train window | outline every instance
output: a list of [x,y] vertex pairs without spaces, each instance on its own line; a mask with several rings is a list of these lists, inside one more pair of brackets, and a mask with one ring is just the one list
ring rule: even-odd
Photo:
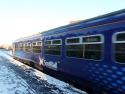
[[117,35],[116,40],[119,41],[125,41],[125,33],[121,34],[123,33],[121,33]]
[[103,43],[102,39],[103,37],[99,35],[94,35],[90,36],[86,36],[82,38],[82,41],[85,49],[84,52],[84,57],[83,58],[87,59],[100,60],[102,57],[102,43]]
[[20,49],[21,50],[23,50],[23,43],[19,43]]
[[31,46],[31,43],[29,42],[28,41],[27,46]]
[[84,57],[84,58],[89,59],[100,60],[102,56],[101,53],[102,55],[102,44],[85,44]]
[[28,52],[32,51],[31,50],[31,43],[29,42],[27,43],[26,43],[25,47],[25,51]]
[[45,54],[58,55],[62,54],[61,53],[61,45],[46,45],[45,48]]
[[79,43],[80,42],[80,38],[69,38],[68,40],[67,38],[67,43]]
[[45,40],[45,45],[50,45],[51,44],[51,40],[47,40],[46,42]]
[[83,37],[82,42],[100,42],[101,41],[101,37],[99,36],[86,36],[88,37]]
[[30,50],[28,46],[25,46],[25,50],[26,52],[30,52]]
[[33,41],[32,46],[36,46],[37,45],[35,41],[34,43]]
[[115,58],[117,62],[125,63],[125,43],[115,43]]
[[54,40],[53,39],[52,44],[61,44],[61,40]]
[[18,43],[18,48],[17,46],[16,50],[22,50],[23,45],[21,44],[23,43]]
[[67,43],[66,46],[66,53],[68,57],[84,58],[87,59],[100,60],[102,57],[102,49],[103,37],[99,35],[94,35],[90,36],[86,36],[79,38],[74,38],[79,40],[79,42],[77,41],[79,43]]
[[35,53],[41,53],[41,46],[32,46],[32,51]]
[[79,37],[76,37],[72,38],[67,38],[66,41],[66,55],[69,57],[73,57],[82,58],[83,56],[83,44],[80,44],[80,38]]
[[42,46],[42,42],[40,41],[38,41],[37,44],[37,46]]
[[77,44],[75,45],[66,45],[66,53],[68,57],[73,57],[82,58],[83,56],[83,45],[81,44]]
[[115,48],[114,51],[115,49],[114,53],[115,55],[115,59],[117,62],[124,63],[125,63],[125,33],[120,33],[116,34],[116,35],[115,39],[116,37],[114,44]]
[[32,45],[32,51],[35,53],[41,53],[41,46],[42,42],[40,41],[36,42],[33,42]]
[[[44,50],[45,54],[58,55],[62,54],[61,53],[61,47],[62,43],[61,45],[61,40],[58,40],[57,39],[53,40],[49,41],[51,40],[47,41],[45,41],[45,47],[44,45],[45,51]],[[52,43],[51,44],[51,42],[52,42]],[[47,44],[47,45],[46,46],[46,44]]]

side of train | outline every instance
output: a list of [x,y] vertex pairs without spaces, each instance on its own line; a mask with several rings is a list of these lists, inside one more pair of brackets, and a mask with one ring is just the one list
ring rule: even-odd
[[106,94],[123,94],[125,91],[125,11],[124,9],[119,11],[118,11],[90,19],[85,20],[74,24],[71,24],[57,28],[32,36],[29,37],[16,40],[13,44],[13,56],[20,59],[30,61],[30,65],[34,65],[42,67],[45,69],[48,69],[53,70],[57,72],[62,75],[65,75],[70,79],[77,83],[80,83],[94,90],[94,92],[101,94],[102,92]]

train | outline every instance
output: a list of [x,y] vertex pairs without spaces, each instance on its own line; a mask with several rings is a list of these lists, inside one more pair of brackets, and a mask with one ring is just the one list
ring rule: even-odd
[[13,43],[13,57],[19,60],[26,61],[28,61],[28,64],[34,67],[34,66],[43,71],[48,71],[52,74],[63,76],[72,81],[79,84],[82,84],[82,86],[92,90],[94,92],[91,94],[125,94],[125,9],[121,10],[102,15],[75,23],[70,24],[62,26],[49,30],[27,37],[15,40]]

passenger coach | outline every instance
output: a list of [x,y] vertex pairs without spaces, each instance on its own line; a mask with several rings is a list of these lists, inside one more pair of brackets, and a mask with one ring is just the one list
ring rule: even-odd
[[41,33],[37,35],[34,35],[29,37],[16,40],[13,44],[13,56],[24,61],[29,61],[29,63],[28,64],[42,69],[43,71],[46,70],[50,69],[50,71],[54,71],[57,75],[64,76],[76,83],[82,84],[84,86],[88,88],[91,88],[95,94],[124,94],[125,90],[125,11],[124,9],[119,11],[118,11],[104,15],[89,19],[76,23],[67,25],[46,31]]

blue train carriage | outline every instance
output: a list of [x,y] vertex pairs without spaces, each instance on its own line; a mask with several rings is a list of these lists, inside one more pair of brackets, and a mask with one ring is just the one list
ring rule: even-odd
[[17,58],[26,63],[28,63],[28,65],[30,65],[34,67],[36,66],[36,67],[40,68],[40,67],[43,63],[43,56],[42,51],[41,47],[42,49],[42,45],[43,41],[42,43],[43,38],[42,38],[41,34],[37,34],[35,35],[23,38],[16,40],[13,44],[13,55],[16,59]]
[[94,18],[79,22],[79,23],[68,25],[54,29],[44,33],[42,33],[44,37],[45,35],[44,55],[44,59],[46,64],[49,63],[48,67],[55,69],[59,71],[64,74],[68,74],[72,80],[76,81],[85,82],[82,84],[87,85],[85,84],[90,85],[87,87],[93,88],[93,90],[97,93],[101,94],[103,91],[103,93],[112,94],[123,94],[125,91],[125,10],[115,12],[111,13]]
[[[57,71],[58,74],[63,75],[64,75],[69,79],[76,83],[82,84],[84,86],[93,89],[93,93],[96,92],[95,94],[99,94],[103,93],[108,94],[124,94],[125,90],[125,36],[125,11],[124,9],[119,11],[100,16],[82,21],[78,23],[66,25],[61,27],[46,31],[46,32],[41,33],[38,37],[33,36],[30,38],[22,39],[18,41],[18,40],[14,43],[15,49],[16,51],[14,56],[27,60],[32,61],[39,64],[38,62],[44,62],[43,64],[45,68],[48,68],[52,70]],[[29,42],[34,43],[37,39],[41,39],[42,43],[42,47],[40,47],[41,51],[39,53],[35,53],[33,50],[33,45],[29,48],[32,52],[27,52],[24,50],[25,46],[21,48],[20,46],[18,49],[18,44],[19,46],[22,41],[25,45],[25,42]]]

